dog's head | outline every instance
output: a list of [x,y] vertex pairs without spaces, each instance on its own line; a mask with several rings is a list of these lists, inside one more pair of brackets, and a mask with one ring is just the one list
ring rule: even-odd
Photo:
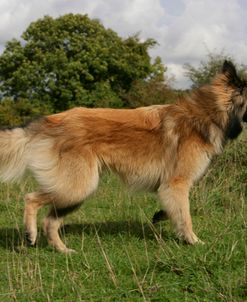
[[247,122],[247,83],[241,79],[238,75],[235,67],[232,62],[226,60],[224,63],[222,68],[221,79],[223,79],[224,86],[223,89],[222,94],[228,95],[227,100],[225,103],[228,113],[228,120],[226,130],[226,137],[230,139],[234,139],[239,135],[242,130],[242,122]]

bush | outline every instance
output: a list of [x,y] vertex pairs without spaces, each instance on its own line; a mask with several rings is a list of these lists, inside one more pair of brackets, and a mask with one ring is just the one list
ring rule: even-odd
[[192,88],[197,88],[201,86],[202,85],[209,84],[213,77],[221,70],[224,60],[229,60],[233,61],[239,71],[240,76],[244,79],[246,80],[247,78],[247,68],[246,66],[242,64],[243,65],[236,64],[235,60],[232,57],[221,52],[221,53],[217,54],[213,53],[209,53],[206,60],[205,61],[201,61],[199,66],[195,67],[189,64],[185,64],[186,74],[187,77],[191,80],[192,84]]

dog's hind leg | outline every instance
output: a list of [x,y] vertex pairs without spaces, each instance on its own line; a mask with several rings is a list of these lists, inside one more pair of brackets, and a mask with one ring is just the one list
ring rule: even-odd
[[[43,229],[49,243],[52,246],[57,250],[66,253],[73,250],[68,249],[61,239],[58,232],[63,220],[63,217],[68,214],[75,210],[82,204],[83,200],[96,190],[98,185],[99,177],[98,167],[96,161],[89,164],[84,164],[83,167],[76,170],[76,167],[71,171],[67,169],[64,169],[62,174],[63,178],[61,178],[61,173],[57,181],[58,186],[56,198],[52,201],[52,207],[48,215],[44,220]],[[72,165],[71,160],[69,165]]]
[[34,246],[36,241],[37,233],[37,213],[39,209],[40,208],[44,205],[48,204],[52,202],[52,198],[50,194],[39,192],[32,192],[34,193],[30,193],[25,196],[25,203],[24,218],[25,232],[27,243],[32,246]]
[[59,229],[62,224],[63,220],[63,217],[68,214],[77,209],[81,204],[81,203],[63,208],[60,208],[52,207],[49,214],[48,215],[44,220],[43,225],[43,229],[46,236],[49,244],[59,251],[65,253],[73,252],[73,250],[66,247],[66,246],[61,239],[59,235]]
[[177,234],[179,238],[190,244],[194,244],[200,241],[194,233],[192,229],[192,223],[189,206],[189,185],[184,180],[180,179],[175,179],[167,185],[162,186],[159,190],[159,195],[161,202],[161,204],[175,228]]

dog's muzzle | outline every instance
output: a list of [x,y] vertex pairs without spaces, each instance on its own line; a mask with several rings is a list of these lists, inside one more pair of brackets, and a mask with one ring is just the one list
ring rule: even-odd
[[247,120],[247,109],[244,114],[242,119],[244,123],[245,122],[246,124]]

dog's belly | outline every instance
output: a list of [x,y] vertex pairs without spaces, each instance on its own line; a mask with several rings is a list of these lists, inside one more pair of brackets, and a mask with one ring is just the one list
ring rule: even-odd
[[146,164],[138,165],[134,164],[130,166],[128,165],[115,165],[109,168],[115,173],[118,174],[125,184],[129,187],[134,190],[142,190],[149,191],[154,192],[152,191],[157,191],[163,178],[164,173],[162,168],[160,164],[152,164],[144,163]]

